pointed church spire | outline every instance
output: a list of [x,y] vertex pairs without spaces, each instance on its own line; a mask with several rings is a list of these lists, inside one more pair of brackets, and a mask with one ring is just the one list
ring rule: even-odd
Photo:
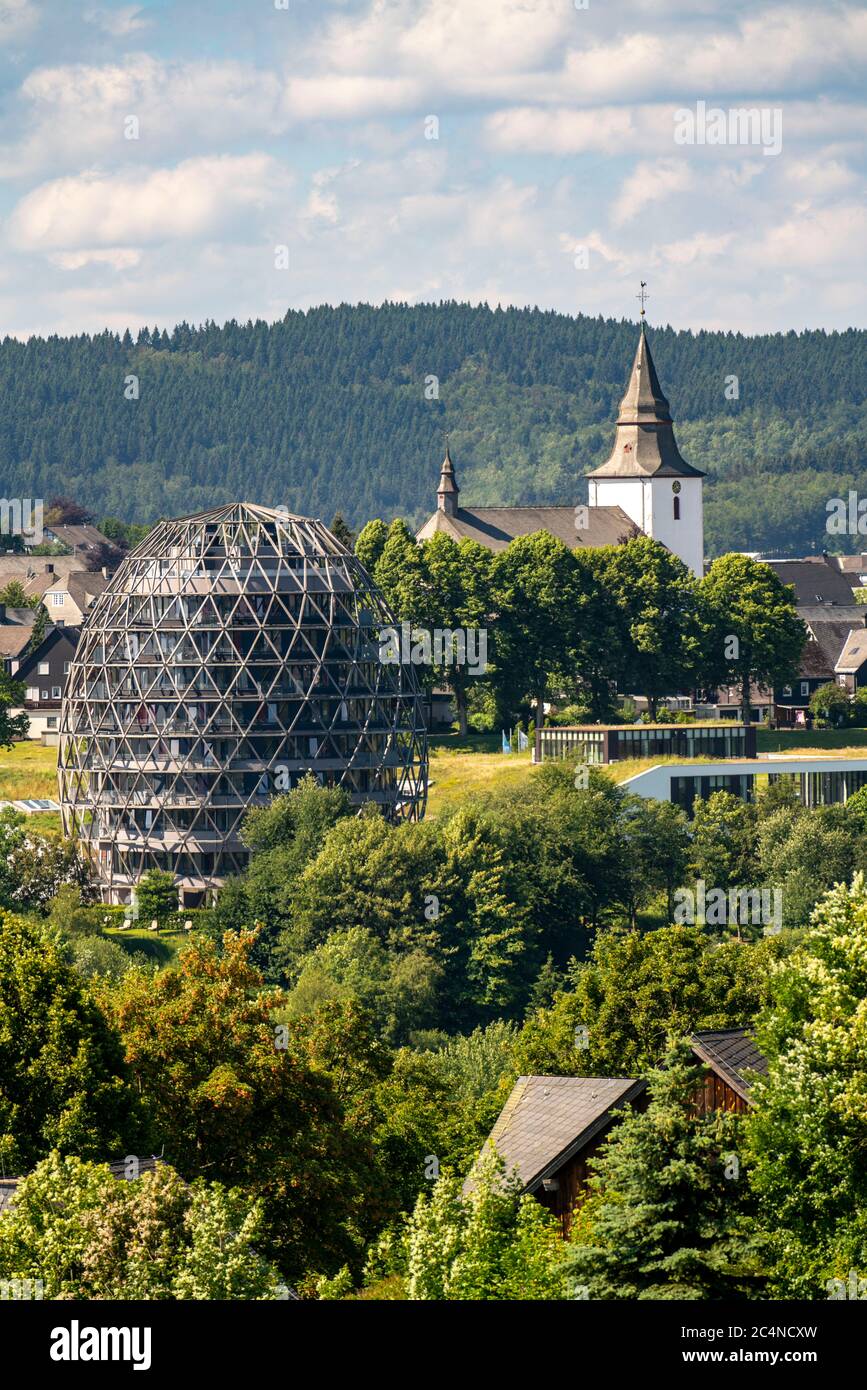
[[638,343],[626,391],[621,401],[617,424],[626,424],[635,422],[664,424],[672,421],[669,404],[662,391],[647,341],[646,322],[642,318]]
[[648,341],[645,320],[641,317],[638,343],[626,391],[621,401],[617,420],[614,449],[608,461],[587,476],[594,477],[705,476],[682,458],[675,439],[669,403],[663,393],[652,358]]
[[442,464],[439,485],[437,492],[437,509],[449,516],[455,516],[458,509],[458,495],[460,490],[456,481],[454,466],[450,454],[450,449],[448,436],[446,436],[446,450],[444,459]]

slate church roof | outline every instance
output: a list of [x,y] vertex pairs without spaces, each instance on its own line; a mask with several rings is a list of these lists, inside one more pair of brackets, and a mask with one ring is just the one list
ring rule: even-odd
[[622,543],[642,532],[619,506],[587,507],[581,517],[587,524],[576,529],[576,509],[572,507],[524,507],[458,508],[454,516],[438,509],[418,532],[417,540],[425,540],[442,531],[458,542],[464,539],[476,541],[492,551],[502,551],[514,538],[544,530],[566,543],[570,548],[597,547]]

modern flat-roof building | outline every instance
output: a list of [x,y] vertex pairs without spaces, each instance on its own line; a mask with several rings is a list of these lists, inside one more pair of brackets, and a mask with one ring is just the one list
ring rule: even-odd
[[380,660],[378,630],[394,621],[357,558],[345,549],[321,522],[243,503],[159,524],[124,562],[87,613],[63,697],[58,765],[65,832],[79,837],[94,859],[106,902],[129,902],[137,880],[151,867],[174,873],[185,906],[199,905],[249,858],[239,833],[245,813],[311,774],[323,785],[343,787],[356,807],[373,802],[391,819],[422,815],[427,785],[427,758],[421,694],[412,667]]
[[711,723],[671,724],[547,726],[536,731],[535,762],[576,757],[587,763],[603,765],[625,759],[655,756],[722,758],[753,758],[756,754],[756,731],[754,727],[725,720]]
[[654,766],[622,782],[624,790],[643,797],[674,802],[689,811],[696,799],[705,799],[721,789],[748,801],[753,798],[756,777],[767,777],[772,780],[784,777],[792,780],[803,804],[809,806],[844,803],[867,782],[867,758],[825,758],[813,756],[781,755],[748,760],[734,760],[715,762],[671,762]]

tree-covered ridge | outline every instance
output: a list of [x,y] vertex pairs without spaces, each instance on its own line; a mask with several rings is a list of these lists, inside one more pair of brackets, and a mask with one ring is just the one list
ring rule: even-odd
[[[575,503],[583,493],[582,474],[604,461],[612,443],[613,423],[635,347],[634,323],[532,310],[444,305],[327,306],[288,313],[282,321],[145,330],[139,333],[5,341],[0,346],[0,465],[5,496],[72,493],[98,514],[148,521],[244,496],[328,519],[338,509],[357,527],[373,516],[402,514],[418,522],[432,510],[444,431],[450,432],[465,504]],[[867,377],[867,332],[812,332],[754,336],[652,329],[654,359],[673,408],[683,455],[708,472],[706,521],[709,554],[737,548],[807,551],[827,544],[825,500],[867,486],[865,381]],[[738,377],[738,399],[727,399],[726,382]]]

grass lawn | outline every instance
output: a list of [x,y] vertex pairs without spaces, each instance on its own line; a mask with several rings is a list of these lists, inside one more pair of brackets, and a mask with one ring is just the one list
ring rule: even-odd
[[[429,791],[427,815],[433,817],[470,794],[523,785],[533,773],[530,752],[506,754],[500,752],[471,750],[464,744],[457,747],[432,747],[430,756]],[[473,739],[467,742],[472,745],[477,740]]]
[[127,930],[115,928],[106,928],[104,934],[130,953],[141,952],[162,966],[173,963],[177,956],[178,949],[185,943],[187,936],[182,932],[154,932],[144,928],[133,927]]
[[9,748],[0,748],[0,800],[43,799],[58,799],[58,788],[56,770],[58,748],[44,746],[37,740],[26,740],[14,744]]

